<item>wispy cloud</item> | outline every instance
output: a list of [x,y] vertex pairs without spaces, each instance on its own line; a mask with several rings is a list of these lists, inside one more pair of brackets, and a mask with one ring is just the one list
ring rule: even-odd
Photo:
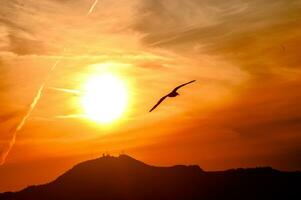
[[[107,0],[97,1],[75,0],[49,0],[41,1],[31,0],[23,1],[0,1],[0,88],[2,123],[3,130],[10,130],[12,126],[11,122],[19,118],[11,115],[16,107],[26,108],[30,105],[51,67],[60,58],[61,63],[45,86],[43,95],[27,124],[20,135],[20,142],[15,145],[17,154],[12,154],[11,162],[16,160],[66,154],[67,150],[76,148],[77,152],[86,152],[90,147],[95,151],[125,147],[142,156],[157,158],[153,149],[162,149],[177,162],[179,157],[187,159],[190,155],[203,155],[191,159],[209,169],[235,167],[243,163],[249,166],[270,164],[288,169],[295,169],[299,166],[296,160],[290,159],[299,147],[300,128],[298,124],[300,117],[299,101],[300,85],[300,73],[301,31],[299,22],[301,18],[301,5],[299,0],[286,1],[282,0],[253,1],[193,0],[123,0],[115,1]],[[74,98],[73,93],[80,96],[85,83],[91,77],[104,71],[104,63],[116,63],[106,67],[129,82],[131,97],[130,105],[123,121],[114,125],[114,129],[106,129],[82,119],[77,113],[83,113],[79,98]],[[184,91],[181,97],[162,106],[158,112],[148,115],[146,113],[154,102],[173,87],[190,79],[197,79],[199,83]],[[60,145],[61,137],[69,137],[78,143]],[[0,138],[2,144],[6,143],[11,135],[3,131]],[[286,162],[267,162],[269,156],[276,160],[279,154]],[[52,142],[49,144],[33,142],[41,137]],[[90,142],[83,139],[83,134],[93,138]],[[271,151],[265,152],[264,145],[271,146]],[[181,149],[181,156],[174,150]],[[63,53],[64,47],[69,49]],[[241,148],[239,152],[234,150]]]

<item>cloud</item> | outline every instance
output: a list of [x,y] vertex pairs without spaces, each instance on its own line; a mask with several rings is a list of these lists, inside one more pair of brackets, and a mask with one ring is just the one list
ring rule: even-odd
[[[127,148],[141,155],[156,158],[159,153],[153,149],[166,151],[166,157],[179,161],[178,157],[192,160],[208,169],[269,164],[286,169],[296,169],[299,165],[296,160],[300,138],[300,74],[301,29],[299,24],[301,3],[297,0],[269,0],[265,1],[219,0],[121,0],[117,1],[101,0],[93,12],[87,19],[86,14],[94,0],[47,0],[41,1],[31,0],[23,1],[12,0],[0,2],[0,89],[2,119],[1,128],[2,132],[0,140],[7,141],[11,136],[9,131],[19,118],[13,116],[14,110],[22,110],[28,107],[49,69],[59,57],[63,55],[62,61],[47,83],[47,87],[64,88],[81,90],[88,79],[102,72],[104,63],[115,63],[112,70],[130,82],[132,101],[127,114],[113,131],[80,119],[55,119],[56,116],[69,117],[81,113],[80,98],[65,93],[46,90],[28,123],[19,136],[16,148],[8,162],[83,152]],[[183,90],[183,95],[163,105],[158,112],[148,115],[144,114],[156,100],[176,85],[192,79],[199,80],[188,90]],[[189,158],[188,155],[202,155]]]
[[[265,73],[265,75],[272,74],[280,67],[297,67],[301,61],[298,55],[301,32],[297,19],[301,18],[300,11],[301,7],[299,1],[285,1],[281,0],[273,1],[198,1],[191,0],[187,1],[158,1],[150,0],[145,2],[141,8],[142,18],[138,19],[136,24],[135,29],[143,33],[143,43],[148,46],[164,48],[188,56],[195,56],[205,54],[216,55],[220,56],[229,62],[232,62],[256,76]],[[291,50],[288,52],[282,52],[281,45],[284,45]]]

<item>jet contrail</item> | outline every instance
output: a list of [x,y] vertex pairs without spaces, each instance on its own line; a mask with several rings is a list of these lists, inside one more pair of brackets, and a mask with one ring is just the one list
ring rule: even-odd
[[[17,126],[17,128],[13,131],[13,135],[11,140],[10,141],[6,150],[4,150],[0,157],[0,166],[4,164],[8,155],[10,152],[15,143],[17,134],[24,126],[29,118],[31,114],[35,108],[39,101],[45,88],[45,86],[47,82],[51,75],[51,72],[53,72],[62,59],[62,57],[59,57],[58,59],[51,68],[47,76],[44,81],[39,88],[36,95],[35,96],[26,113]],[[88,17],[93,11],[98,2],[98,0],[95,0],[95,1],[89,10],[87,14]],[[65,47],[63,52],[67,51]]]
[[[55,69],[61,60],[62,58],[61,56],[54,64],[51,68],[46,78],[42,84],[39,88],[37,93],[29,107],[29,108],[26,113],[17,126],[13,133],[12,139],[10,141],[6,150],[2,153],[0,162],[0,166],[4,164],[8,155],[10,151],[14,145],[16,140],[17,133],[23,128],[31,114],[39,101],[42,95],[42,93],[49,78],[50,78],[51,72],[55,70]],[[65,49],[64,50],[65,52]]]
[[96,6],[98,2],[98,0],[95,0],[91,7],[90,8],[87,14],[88,17],[94,10],[94,9]]
[[69,115],[62,115],[56,116],[53,118],[58,119],[67,119],[74,118],[72,119],[81,118],[87,118],[87,116],[83,114],[73,114]]
[[71,93],[69,94],[79,95],[83,94],[83,92],[79,90],[70,89],[62,88],[52,87],[48,87],[47,89],[56,91],[60,92]]
[[69,115],[60,115],[49,117],[37,117],[39,116],[32,117],[32,119],[46,121],[55,121],[59,119],[77,119],[82,118],[80,119],[87,118],[87,115],[85,114],[71,114]]

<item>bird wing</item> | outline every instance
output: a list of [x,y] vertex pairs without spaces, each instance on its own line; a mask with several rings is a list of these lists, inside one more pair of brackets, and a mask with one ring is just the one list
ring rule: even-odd
[[167,95],[163,97],[157,102],[157,104],[156,105],[152,107],[152,109],[148,112],[152,112],[160,103],[161,105],[162,100],[163,102],[167,96]]
[[172,92],[175,92],[180,88],[188,84],[195,82],[197,80],[193,80],[189,82],[188,82],[178,86],[179,87],[174,88]]

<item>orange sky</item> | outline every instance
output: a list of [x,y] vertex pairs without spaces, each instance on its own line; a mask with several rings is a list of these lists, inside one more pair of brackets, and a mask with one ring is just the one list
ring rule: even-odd
[[[264,166],[268,165],[283,170],[301,170],[301,164],[301,79],[300,58],[301,46],[301,0],[256,0],[248,1],[232,0],[228,1],[216,0],[120,0],[116,1],[102,0],[96,5],[90,16],[86,15],[94,0],[12,0],[0,2],[0,152],[6,149],[16,125],[24,115],[37,91],[54,62],[62,56],[61,62],[52,74],[41,99],[25,126],[17,135],[17,140],[4,165],[0,166],[0,191],[17,190],[29,185],[44,183],[53,179],[78,162],[99,156],[106,151],[114,155],[124,152],[138,159],[154,165],[199,164],[204,170],[222,170],[228,168]],[[51,87],[67,88],[81,90],[89,79],[105,70],[121,77],[128,85],[128,91],[130,100],[125,113],[119,120],[108,126],[85,119],[70,117],[83,111],[80,105],[81,97],[51,90]],[[198,81],[179,91],[181,96],[168,100],[152,113],[147,112],[159,98],[175,86],[194,79]]]

